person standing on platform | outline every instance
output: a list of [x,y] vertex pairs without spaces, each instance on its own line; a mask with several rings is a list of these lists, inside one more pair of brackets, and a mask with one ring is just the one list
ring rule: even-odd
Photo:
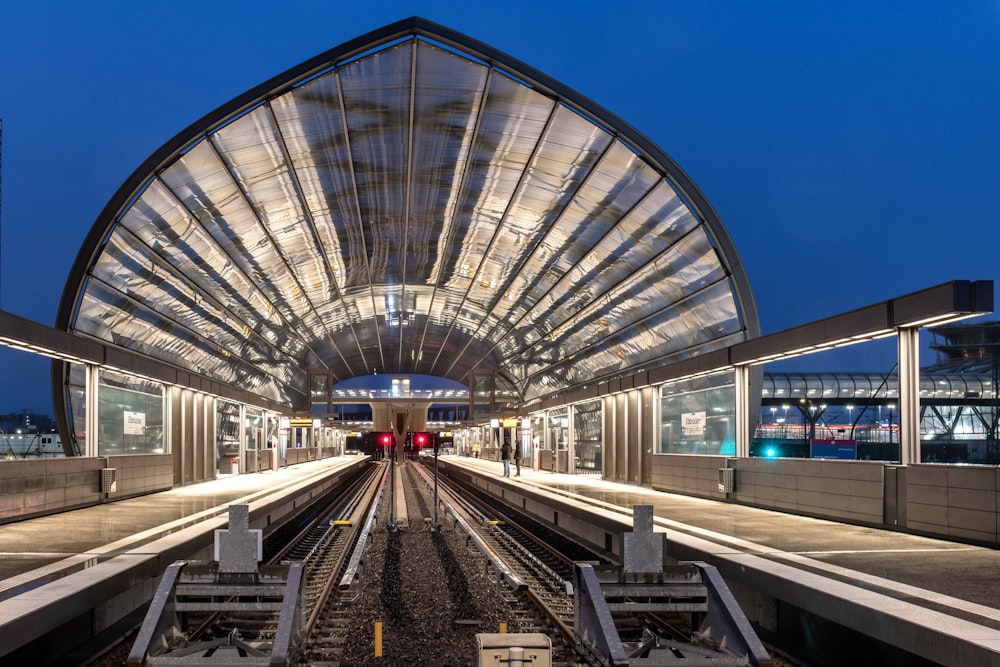
[[514,453],[514,457],[515,467],[516,471],[514,476],[519,478],[521,473],[520,458],[520,446]]
[[510,467],[511,447],[508,442],[504,442],[501,448],[501,459],[503,463],[504,472],[503,477],[510,477]]

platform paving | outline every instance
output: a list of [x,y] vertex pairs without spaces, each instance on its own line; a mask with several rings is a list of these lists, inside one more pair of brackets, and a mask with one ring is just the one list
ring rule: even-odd
[[0,525],[0,601],[37,582],[58,577],[92,562],[109,558],[196,523],[226,513],[230,504],[243,504],[315,476],[319,476],[355,461],[357,456],[328,458],[260,473],[228,476],[211,481],[95,506]]

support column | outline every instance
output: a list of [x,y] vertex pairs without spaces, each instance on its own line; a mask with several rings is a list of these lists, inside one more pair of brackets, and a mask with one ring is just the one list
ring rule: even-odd
[[575,412],[575,406],[571,405],[567,407],[567,461],[566,472],[569,474],[576,474],[575,460],[576,456]]
[[247,465],[247,449],[246,426],[247,412],[246,405],[241,403],[239,411],[239,426],[238,430],[239,438],[239,473],[249,472]]
[[99,367],[88,363],[85,368],[85,420],[86,436],[84,457],[97,457],[99,450],[98,436],[99,430]]
[[206,480],[216,479],[222,464],[218,459],[220,455],[218,433],[218,414],[219,402],[218,398],[213,396],[206,399],[206,428],[208,433],[205,452],[206,464]]
[[750,446],[752,438],[752,430],[754,422],[751,418],[750,411],[750,397],[751,393],[750,380],[750,366],[736,366],[734,370],[735,392],[735,418],[736,458],[749,458]]
[[919,328],[900,328],[897,335],[898,345],[899,411],[900,433],[900,456],[902,465],[921,463],[920,448],[919,365]]
[[165,393],[166,412],[165,417],[165,431],[167,447],[171,454],[173,474],[173,484],[179,486],[183,484],[183,425],[182,388],[178,386],[167,386]]

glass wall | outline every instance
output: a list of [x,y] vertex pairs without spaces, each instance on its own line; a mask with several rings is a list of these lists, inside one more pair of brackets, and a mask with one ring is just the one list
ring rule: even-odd
[[729,372],[661,386],[660,403],[660,439],[657,452],[665,454],[692,454],[736,456],[735,412],[735,393],[734,374]]
[[562,407],[551,410],[547,414],[548,436],[545,445],[545,449],[556,450],[566,450],[568,442],[568,431],[569,427],[568,416],[568,408]]
[[962,463],[996,465],[1000,463],[1000,442],[997,437],[998,425],[997,405],[981,405],[984,401],[978,400],[979,405],[947,405],[921,406],[921,445],[922,461],[926,463]]
[[544,447],[545,437],[545,420],[544,413],[532,415],[530,418],[530,423],[532,444],[535,449],[541,449]]
[[264,431],[265,423],[263,411],[257,408],[247,407],[246,411],[245,428],[245,444],[246,450],[257,450],[265,448],[264,439]]
[[167,451],[164,435],[164,389],[161,383],[128,376],[107,369],[100,372],[100,386],[98,391],[99,411],[98,455],[105,456],[163,453]]
[[[280,423],[277,415],[271,414],[266,419],[266,431],[265,436],[266,446],[270,448],[279,448],[280,444],[279,433],[280,435]],[[282,450],[279,455],[283,458],[286,453]]]
[[216,469],[223,474],[237,474],[239,470],[240,407],[237,403],[217,399],[216,406]]
[[74,450],[77,455],[82,455],[86,453],[86,366],[82,364],[71,363],[66,390],[68,398],[71,436]]
[[577,471],[586,472],[601,472],[602,466],[602,402],[598,400],[578,404],[573,406],[573,430],[575,457],[575,467]]

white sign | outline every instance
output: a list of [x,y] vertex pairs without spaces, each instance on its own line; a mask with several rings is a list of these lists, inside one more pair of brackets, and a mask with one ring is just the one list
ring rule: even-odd
[[145,413],[124,411],[124,435],[143,435],[145,430]]
[[685,413],[681,415],[681,420],[682,434],[685,436],[701,436],[704,434],[706,422],[706,412],[695,412],[691,413]]

